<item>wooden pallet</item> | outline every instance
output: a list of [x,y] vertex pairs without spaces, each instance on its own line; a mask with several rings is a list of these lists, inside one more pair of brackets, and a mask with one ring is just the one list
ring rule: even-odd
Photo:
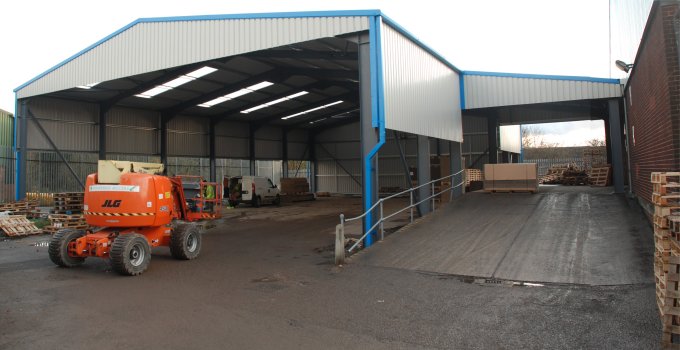
[[666,217],[667,226],[668,226],[670,233],[675,235],[676,237],[680,238],[680,237],[677,236],[680,235],[680,215],[673,215]]
[[667,183],[663,184],[659,183],[653,183],[652,186],[653,192],[662,195],[667,195],[680,194],[680,183],[672,182],[671,183]]
[[652,202],[656,205],[663,206],[676,207],[680,207],[680,194],[664,195],[659,194],[661,193],[653,193],[652,196]]
[[656,184],[667,184],[671,182],[680,182],[680,172],[652,172],[651,175],[651,183]]
[[611,166],[602,167],[592,168],[589,175],[589,180],[591,185],[595,186],[604,187],[609,185],[609,181],[611,170]]
[[33,222],[29,221],[24,215],[9,215],[5,216],[0,216],[0,228],[6,235],[11,237],[38,234],[42,232],[42,230],[38,229]]
[[[671,256],[668,260],[668,272],[657,280],[657,301],[662,323],[662,344],[665,346],[678,346],[677,339],[680,338],[680,290],[679,286],[680,278],[680,256]],[[673,338],[676,338],[675,343]]]

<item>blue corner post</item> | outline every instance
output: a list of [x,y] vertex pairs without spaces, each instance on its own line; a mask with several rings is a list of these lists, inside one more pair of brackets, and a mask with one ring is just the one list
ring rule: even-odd
[[[378,201],[378,181],[377,156],[378,152],[385,142],[384,100],[383,100],[381,40],[380,34],[381,16],[372,16],[370,19],[368,36],[361,36],[359,43],[359,56],[361,116],[361,144],[363,160],[363,187],[364,211],[368,210]],[[376,218],[373,212],[369,212],[364,218],[363,227],[365,233],[375,224]],[[365,247],[372,245],[375,237],[375,229],[365,239]]]

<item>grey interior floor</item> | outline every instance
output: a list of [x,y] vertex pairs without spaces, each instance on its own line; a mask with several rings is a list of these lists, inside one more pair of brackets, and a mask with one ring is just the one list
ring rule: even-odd
[[468,194],[357,255],[352,260],[361,264],[447,274],[536,282],[567,283],[594,285],[621,285],[653,282],[652,262],[653,246],[652,230],[638,206],[621,195],[613,194],[611,188],[543,186],[538,194],[473,192]]

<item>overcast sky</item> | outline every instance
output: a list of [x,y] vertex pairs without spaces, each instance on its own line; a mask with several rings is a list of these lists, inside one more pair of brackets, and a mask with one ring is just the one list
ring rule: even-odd
[[483,0],[454,1],[412,0],[344,0],[306,1],[257,0],[241,1],[209,0],[129,0],[107,1],[77,0],[23,0],[0,2],[3,29],[0,33],[0,42],[5,51],[0,62],[0,108],[13,112],[15,88],[88,46],[138,18],[166,16],[328,10],[379,9],[462,70],[474,70],[504,72],[609,77],[610,71],[608,10],[609,0]]

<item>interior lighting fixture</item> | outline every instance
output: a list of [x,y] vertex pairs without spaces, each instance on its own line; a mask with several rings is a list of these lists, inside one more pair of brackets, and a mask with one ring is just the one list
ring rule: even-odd
[[289,95],[279,99],[262,104],[245,110],[241,111],[241,113],[245,114],[274,105],[282,102],[294,99],[300,96],[302,96],[308,94],[308,92],[306,91],[302,91],[297,93]]
[[77,88],[84,89],[89,89],[99,84],[101,82],[96,82],[94,83],[89,83],[91,84],[77,86]]
[[273,83],[267,81],[263,81],[263,82],[249,86],[231,93],[214,99],[197,105],[197,106],[208,108],[213,106],[242,96],[256,91],[267,87],[273,85]]
[[184,75],[178,77],[165,83],[157,86],[139,94],[134,95],[141,98],[150,98],[192,81],[216,71],[218,69],[207,66],[198,69]]
[[312,112],[330,107],[344,102],[340,100],[335,102],[331,103],[318,107],[314,108],[301,112],[281,118],[282,120],[286,120],[292,118],[302,115],[307,114]]
[[616,67],[621,70],[627,73],[632,69],[634,65],[632,64],[628,64],[620,60],[616,60],[615,63]]

